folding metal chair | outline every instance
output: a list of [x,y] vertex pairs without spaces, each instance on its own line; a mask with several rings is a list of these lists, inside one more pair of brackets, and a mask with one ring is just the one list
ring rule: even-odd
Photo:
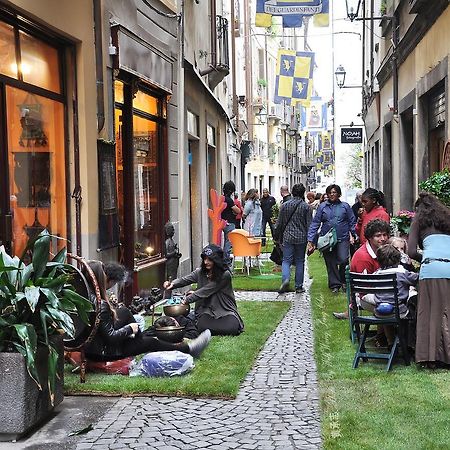
[[[400,344],[405,365],[409,365],[410,361],[407,343],[407,319],[400,318],[399,309],[397,279],[396,274],[368,274],[370,275],[349,272],[348,276],[351,306],[349,312],[357,338],[359,342],[353,363],[353,368],[357,368],[361,357],[365,362],[369,359],[383,359],[387,360],[386,371],[390,370],[394,358]],[[362,315],[357,303],[357,295],[376,294],[387,293],[394,295],[394,314],[383,318],[372,315]],[[366,339],[371,325],[392,325],[395,329],[395,336],[391,351],[387,353],[368,352],[365,347]],[[363,331],[361,334],[361,326],[363,326]]]

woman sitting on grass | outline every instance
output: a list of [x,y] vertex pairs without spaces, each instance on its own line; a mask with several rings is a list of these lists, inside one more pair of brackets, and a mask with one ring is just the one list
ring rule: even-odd
[[244,324],[238,312],[232,285],[232,277],[224,262],[223,250],[216,245],[210,244],[203,249],[201,254],[202,262],[201,266],[188,275],[170,282],[164,281],[164,288],[170,290],[196,283],[198,288],[194,291],[189,291],[187,297],[182,301],[186,303],[195,303],[195,314],[198,331],[210,330],[213,335],[238,335],[244,330]]
[[[116,308],[110,304],[106,291],[106,277],[103,267],[103,263],[99,261],[89,261],[88,264],[96,278],[102,299],[99,314],[100,321],[98,329],[91,343],[86,346],[85,352],[88,359],[94,361],[113,361],[123,359],[127,357],[157,351],[170,351],[177,350],[198,357],[210,341],[211,333],[207,329],[197,338],[188,342],[172,343],[161,341],[145,332],[141,332],[131,312],[125,307]],[[92,292],[94,292],[94,287],[90,276],[86,276]]]

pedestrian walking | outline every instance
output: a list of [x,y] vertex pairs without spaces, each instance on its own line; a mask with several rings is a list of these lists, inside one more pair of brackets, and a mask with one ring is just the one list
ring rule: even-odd
[[272,207],[277,203],[274,197],[270,195],[269,190],[266,188],[263,189],[263,194],[260,200],[262,212],[262,216],[261,235],[263,237],[262,241],[262,245],[265,246],[266,244],[266,229],[268,223],[269,225],[272,238],[273,236],[273,230],[274,226],[271,220],[272,214]]
[[304,266],[307,241],[307,233],[311,222],[312,214],[311,210],[304,200],[305,189],[304,185],[300,183],[293,186],[292,193],[293,198],[284,203],[281,207],[279,216],[275,227],[277,239],[281,242],[283,251],[282,270],[282,283],[278,292],[280,294],[288,291],[290,282],[290,267],[295,261],[295,289],[296,293],[300,293],[304,292],[303,281],[304,283]]
[[223,194],[225,198],[226,208],[222,211],[221,218],[227,222],[223,230],[224,238],[223,251],[224,249],[224,259],[227,266],[231,269],[232,265],[231,250],[232,246],[230,241],[227,235],[236,228],[235,219],[236,215],[240,212],[239,208],[234,204],[234,201],[231,196],[232,196],[236,189],[234,182],[230,180],[224,183],[223,188]]
[[322,237],[334,228],[337,240],[333,248],[322,252],[325,260],[328,276],[328,285],[333,293],[338,293],[341,288],[345,289],[345,268],[348,263],[350,243],[354,241],[355,231],[355,218],[349,204],[340,200],[341,194],[341,187],[333,183],[326,188],[326,193],[328,199],[320,204],[308,232],[308,254],[312,254],[315,250],[317,245],[317,232]]
[[244,229],[248,232],[250,236],[261,236],[262,212],[260,203],[258,191],[255,189],[250,189],[247,193],[244,207],[243,216],[244,220],[245,218]]
[[[434,195],[427,193],[421,193],[415,204],[416,214],[412,221],[408,242],[408,252],[410,257],[421,262],[419,277],[415,359],[417,363],[433,368],[438,364],[450,365],[450,219],[450,209],[437,199]],[[424,250],[422,254],[417,251],[418,247]]]

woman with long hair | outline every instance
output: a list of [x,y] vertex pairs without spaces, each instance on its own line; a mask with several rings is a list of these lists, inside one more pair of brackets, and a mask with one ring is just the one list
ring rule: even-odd
[[199,332],[209,328],[212,335],[238,335],[244,330],[244,324],[238,312],[232,285],[232,277],[224,262],[223,250],[215,244],[209,244],[202,251],[201,255],[202,261],[201,266],[188,275],[170,282],[166,281],[163,288],[170,290],[190,285],[196,283],[198,288],[194,291],[190,291],[184,301],[186,303],[195,303],[195,315]]
[[[416,352],[416,362],[433,368],[438,362],[449,366],[450,362],[450,225],[450,210],[431,193],[421,193],[415,204],[416,214],[412,221],[408,242],[408,253],[410,257],[421,262],[419,277],[419,290],[417,311]],[[422,254],[417,251],[418,247],[424,250]]]
[[380,191],[373,188],[368,188],[362,193],[360,201],[363,207],[358,210],[358,218],[356,226],[356,232],[359,238],[360,244],[363,245],[366,241],[364,234],[365,228],[370,221],[376,219],[380,219],[389,223],[390,219],[388,214],[386,211],[385,206],[384,194]]
[[243,214],[243,218],[245,219],[244,228],[252,236],[261,236],[262,215],[262,211],[259,198],[259,194],[257,190],[252,188],[247,193],[245,198],[245,202]]
[[[86,347],[85,352],[87,358],[93,361],[113,361],[149,352],[178,350],[198,357],[208,344],[211,337],[209,330],[205,330],[199,337],[188,342],[172,343],[162,341],[140,330],[131,313],[127,314],[123,309],[116,309],[109,301],[106,291],[106,275],[101,261],[89,261],[88,264],[95,276],[102,299],[99,314],[100,321],[97,332],[91,342]],[[91,277],[84,271],[92,292],[94,292],[94,287]]]

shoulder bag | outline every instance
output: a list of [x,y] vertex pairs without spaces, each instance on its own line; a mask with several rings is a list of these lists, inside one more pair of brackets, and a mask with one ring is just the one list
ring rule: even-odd
[[[337,244],[338,241],[337,236],[335,225],[333,225],[328,232],[318,238],[318,240],[317,249],[322,253],[327,252],[331,252]],[[333,215],[333,220],[335,219],[335,215]]]
[[275,264],[280,265],[282,264],[283,256],[283,252],[280,243],[278,242],[280,238],[282,238],[284,231],[285,230],[293,215],[297,209],[300,203],[301,202],[299,202],[294,209],[286,223],[284,227],[279,229],[277,233],[274,233],[274,240],[278,241],[276,242],[269,258],[275,263]]

